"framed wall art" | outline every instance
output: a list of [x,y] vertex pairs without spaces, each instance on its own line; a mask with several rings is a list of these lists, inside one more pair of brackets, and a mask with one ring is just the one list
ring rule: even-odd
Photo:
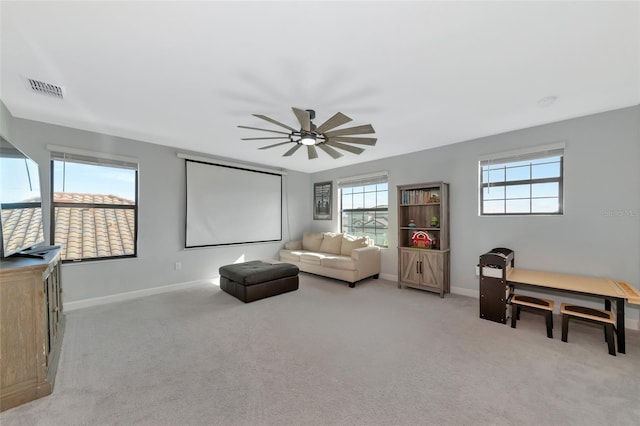
[[313,200],[314,204],[313,209],[313,220],[332,220],[332,182],[320,182],[318,183],[314,183],[314,195]]

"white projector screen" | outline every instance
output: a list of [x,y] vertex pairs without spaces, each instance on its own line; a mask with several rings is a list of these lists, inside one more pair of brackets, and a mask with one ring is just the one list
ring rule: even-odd
[[261,242],[278,241],[282,240],[282,176],[278,174],[186,159],[186,248]]

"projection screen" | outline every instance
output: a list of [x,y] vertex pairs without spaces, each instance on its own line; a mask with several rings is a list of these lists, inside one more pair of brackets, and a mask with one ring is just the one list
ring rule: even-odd
[[186,159],[186,248],[275,241],[282,240],[282,176],[278,174]]

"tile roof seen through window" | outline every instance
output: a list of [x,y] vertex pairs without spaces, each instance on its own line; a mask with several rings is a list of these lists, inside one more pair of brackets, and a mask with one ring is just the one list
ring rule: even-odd
[[43,241],[44,237],[43,231],[42,212],[41,207],[34,207],[30,208],[2,209],[1,215],[2,221],[2,236],[4,241],[5,253],[9,253],[35,245]]
[[[97,207],[82,207],[55,207],[55,238],[54,243],[62,246],[62,258],[67,260],[130,255],[135,254],[135,210]],[[55,192],[53,202],[77,203],[111,205],[135,205],[134,201],[111,195]]]
[[54,202],[71,202],[76,203],[97,204],[120,205],[135,205],[135,201],[112,195],[94,194],[59,192],[54,192]]

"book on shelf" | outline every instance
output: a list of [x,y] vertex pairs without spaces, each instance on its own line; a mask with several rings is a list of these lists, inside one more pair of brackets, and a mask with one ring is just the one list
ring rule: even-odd
[[423,204],[436,203],[440,202],[440,196],[439,191],[435,190],[430,190],[419,189],[415,190],[402,190],[402,204]]

